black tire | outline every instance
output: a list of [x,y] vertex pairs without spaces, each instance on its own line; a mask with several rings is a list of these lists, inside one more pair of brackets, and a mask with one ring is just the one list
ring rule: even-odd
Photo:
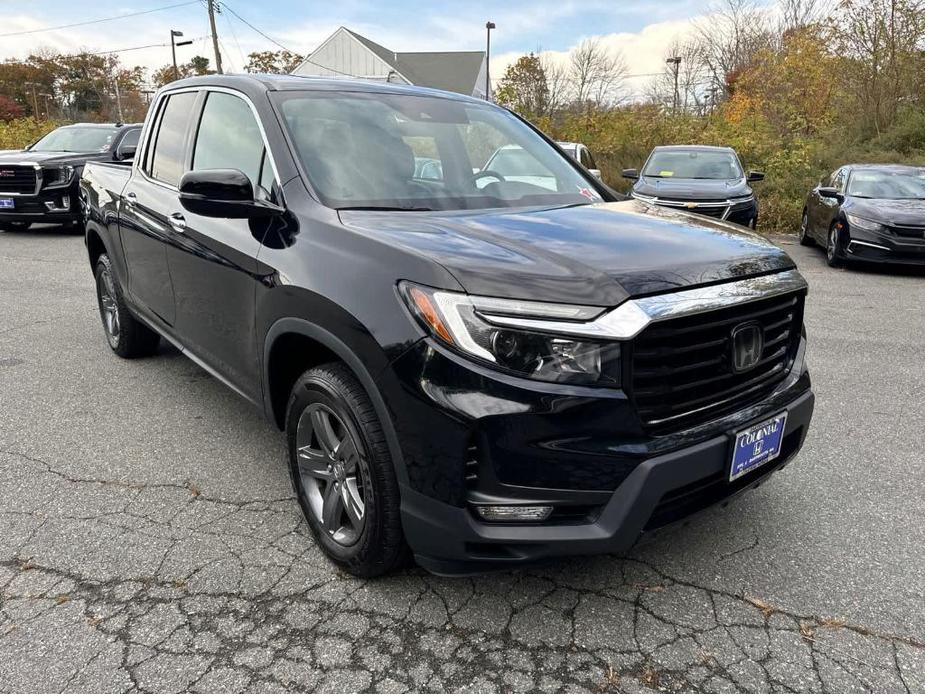
[[808,211],[804,209],[802,214],[800,230],[799,231],[799,241],[801,245],[809,247],[815,245],[814,241],[808,233]]
[[85,235],[85,227],[83,221],[76,221],[63,226],[64,230],[73,234],[82,236]]
[[136,319],[131,313],[126,305],[119,285],[112,270],[111,262],[106,254],[102,254],[97,261],[95,272],[98,304],[105,334],[110,347],[119,356],[125,358],[135,358],[149,356],[156,352],[160,339],[158,334]]
[[0,222],[0,230],[8,232],[20,232],[28,230],[33,225],[29,222],[20,222]]
[[843,232],[840,223],[836,221],[831,225],[827,236],[826,251],[827,264],[831,267],[835,268],[842,267],[845,263],[843,255],[844,251]]
[[[286,425],[292,483],[300,505],[316,541],[330,560],[345,571],[360,577],[371,577],[387,573],[403,566],[410,555],[404,538],[400,516],[400,494],[394,468],[381,424],[366,392],[349,369],[341,363],[329,363],[306,371],[295,383],[287,406]],[[321,429],[331,434],[320,435]],[[362,517],[358,528],[357,515]]]

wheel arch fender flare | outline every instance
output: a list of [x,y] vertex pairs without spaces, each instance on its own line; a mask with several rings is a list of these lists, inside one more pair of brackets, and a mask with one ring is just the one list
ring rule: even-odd
[[399,483],[404,486],[409,485],[408,476],[397,434],[389,410],[372,374],[363,362],[343,340],[332,332],[317,324],[300,318],[285,317],[277,320],[270,326],[264,340],[262,373],[264,386],[263,391],[263,403],[266,416],[275,424],[274,410],[269,386],[270,382],[270,357],[273,346],[277,339],[286,334],[298,334],[317,342],[337,356],[350,369],[360,382],[372,403],[383,430]]

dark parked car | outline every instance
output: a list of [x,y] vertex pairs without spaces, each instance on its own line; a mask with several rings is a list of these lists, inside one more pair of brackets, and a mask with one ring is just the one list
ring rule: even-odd
[[846,165],[835,171],[826,182],[813,189],[807,197],[800,228],[800,241],[805,245],[820,244],[825,248],[829,265],[836,266],[847,260],[898,263],[925,264],[925,168],[896,165],[865,165]]
[[757,171],[745,172],[736,151],[728,147],[679,145],[655,147],[640,172],[635,169],[625,169],[622,177],[635,181],[631,194],[634,198],[661,206],[670,207],[729,221],[755,229],[757,225],[759,211],[758,202],[749,184],[764,179],[764,173]]
[[137,146],[142,124],[99,124],[84,123],[59,127],[22,151],[0,151],[0,230],[24,230],[34,223],[40,222],[79,227],[81,219],[78,197],[79,181],[83,166],[89,161],[121,161],[131,159]]
[[[333,561],[359,575],[376,575],[398,566],[410,551],[425,568],[440,573],[468,572],[578,553],[623,551],[648,532],[756,485],[793,458],[805,438],[814,402],[804,358],[803,310],[807,286],[784,251],[749,233],[636,201],[612,202],[613,194],[530,125],[504,109],[456,94],[388,84],[275,76],[206,76],[167,85],[154,98],[134,166],[88,163],[82,182],[87,215],[86,238],[107,344],[121,357],[151,355],[162,336],[264,412],[286,434],[294,489],[315,539]],[[484,168],[486,140],[531,158],[543,186]],[[436,164],[424,177],[412,150],[424,140]]]

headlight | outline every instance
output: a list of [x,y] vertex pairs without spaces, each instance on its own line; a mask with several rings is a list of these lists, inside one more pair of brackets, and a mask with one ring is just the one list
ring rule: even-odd
[[448,346],[495,367],[525,377],[548,382],[616,386],[620,386],[620,346],[617,342],[584,340],[569,336],[509,328],[492,323],[492,317],[518,317],[567,323],[589,321],[603,312],[602,308],[482,297],[435,289],[402,281],[398,287],[409,309],[429,333]]
[[851,227],[876,232],[881,230],[882,226],[880,223],[850,214],[846,214],[846,217]]
[[70,165],[60,165],[62,166],[43,167],[43,188],[63,187],[69,184],[74,173],[74,167]]

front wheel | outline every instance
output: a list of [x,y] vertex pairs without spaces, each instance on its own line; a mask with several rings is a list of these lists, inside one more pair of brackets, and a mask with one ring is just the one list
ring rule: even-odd
[[345,364],[333,363],[307,370],[298,380],[293,388],[287,408],[287,434],[291,476],[295,492],[314,538],[329,559],[349,573],[363,577],[370,577],[390,572],[405,563],[408,553],[401,526],[398,483],[381,424],[365,390]]
[[813,239],[809,236],[808,229],[809,222],[808,217],[808,211],[804,210],[802,215],[801,224],[799,232],[799,241],[802,246],[810,246],[814,245]]
[[844,265],[843,252],[843,228],[840,222],[835,222],[831,225],[827,239],[826,250],[827,264],[831,267],[840,267]]
[[122,358],[134,358],[152,355],[159,345],[159,335],[136,319],[129,311],[125,303],[121,290],[114,275],[111,262],[107,255],[103,254],[98,259],[95,272],[97,288],[98,305],[107,341],[114,352]]

